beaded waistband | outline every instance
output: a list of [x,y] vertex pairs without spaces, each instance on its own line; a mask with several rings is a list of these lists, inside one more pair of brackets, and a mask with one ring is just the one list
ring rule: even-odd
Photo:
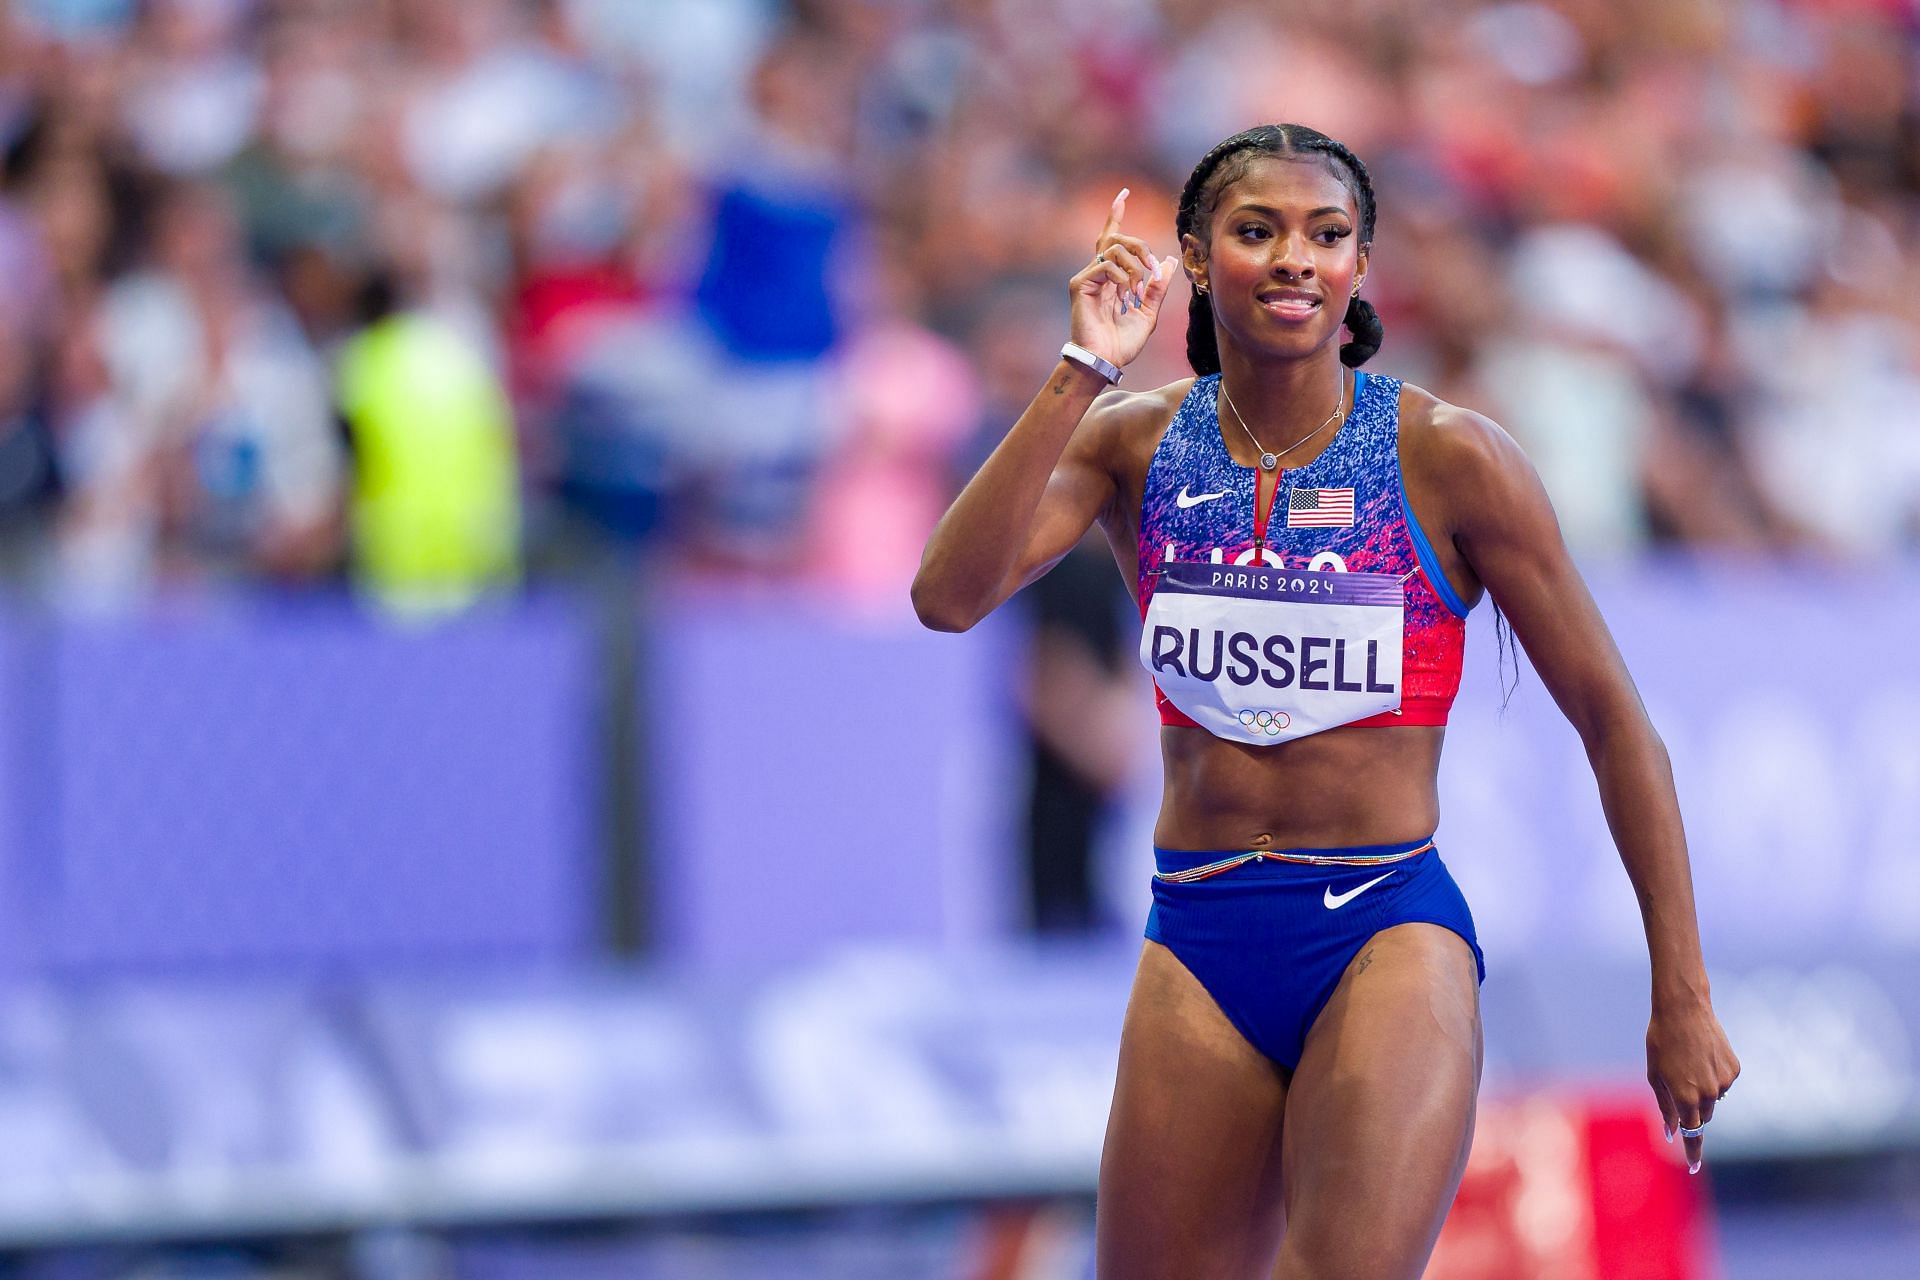
[[1376,854],[1321,852],[1298,850],[1259,850],[1236,853],[1212,862],[1174,872],[1155,872],[1155,879],[1173,883],[1189,883],[1207,879],[1247,864],[1271,861],[1320,866],[1350,866],[1363,867],[1397,862],[1423,854],[1434,847],[1434,840],[1428,839],[1415,847]]

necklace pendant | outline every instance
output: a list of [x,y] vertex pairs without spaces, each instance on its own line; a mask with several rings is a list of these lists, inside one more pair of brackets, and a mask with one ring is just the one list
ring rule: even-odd
[[1272,472],[1276,470],[1278,463],[1278,458],[1276,454],[1269,452],[1264,452],[1260,455],[1259,464],[1263,471]]

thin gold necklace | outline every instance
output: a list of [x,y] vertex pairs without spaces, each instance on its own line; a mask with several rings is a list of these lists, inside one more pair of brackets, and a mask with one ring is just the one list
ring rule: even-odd
[[1277,452],[1267,451],[1253,434],[1245,420],[1227,392],[1222,378],[1219,384],[1219,393],[1249,438],[1260,452],[1259,465],[1263,471],[1272,472],[1276,470],[1280,458],[1305,443],[1333,422],[1340,414],[1345,403],[1346,383],[1343,373],[1339,396],[1334,410],[1324,422],[1292,444]]

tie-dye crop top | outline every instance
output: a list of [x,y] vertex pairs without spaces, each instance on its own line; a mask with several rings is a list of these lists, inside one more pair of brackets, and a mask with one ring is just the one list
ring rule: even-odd
[[[1467,607],[1447,580],[1405,495],[1398,448],[1400,380],[1355,370],[1354,408],[1321,455],[1304,467],[1281,470],[1265,520],[1255,520],[1256,470],[1234,463],[1223,440],[1218,413],[1219,374],[1196,379],[1154,453],[1145,483],[1139,532],[1138,600],[1144,620],[1157,580],[1156,568],[1168,561],[1253,564],[1259,528],[1264,562],[1278,568],[1386,573],[1405,579],[1402,703],[1400,709],[1352,722],[1354,726],[1445,725],[1461,678]],[[1155,688],[1162,724],[1195,725],[1192,721]]]

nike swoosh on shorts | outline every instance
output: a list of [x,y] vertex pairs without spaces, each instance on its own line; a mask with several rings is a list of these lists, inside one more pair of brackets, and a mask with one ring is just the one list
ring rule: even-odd
[[1324,904],[1328,910],[1337,909],[1367,890],[1395,873],[1391,870],[1380,876],[1342,894],[1335,895],[1329,885],[1324,888]]

